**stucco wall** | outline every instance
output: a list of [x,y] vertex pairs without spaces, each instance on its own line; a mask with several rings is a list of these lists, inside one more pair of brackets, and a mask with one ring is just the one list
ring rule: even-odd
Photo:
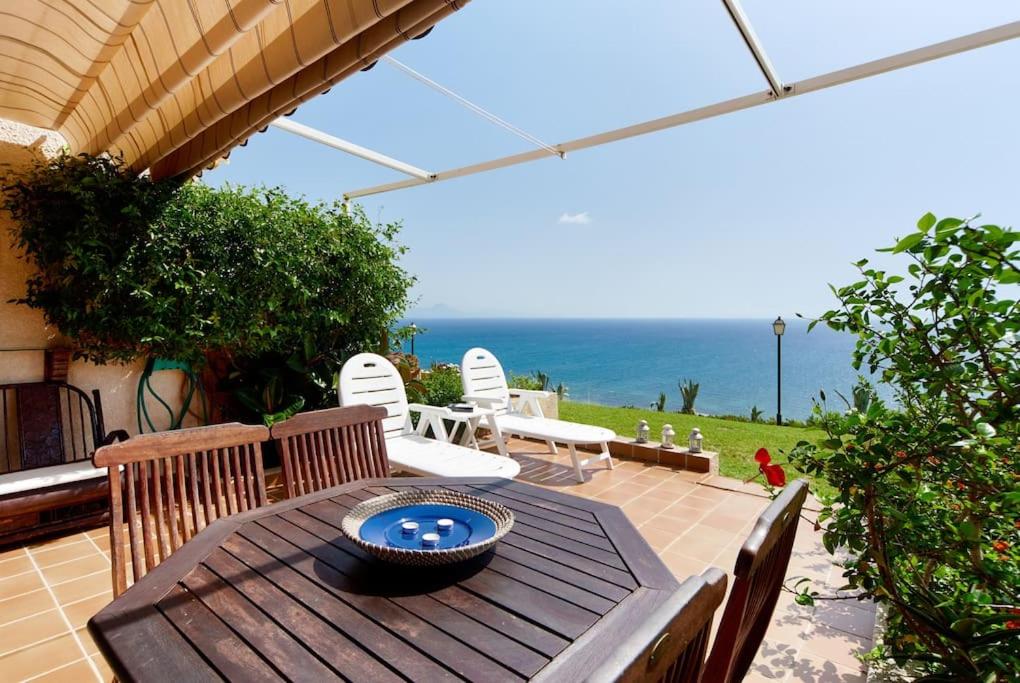
[[[24,296],[26,278],[31,271],[29,265],[15,248],[11,231],[13,223],[8,213],[0,211],[0,383],[41,380],[43,376],[44,349],[69,344],[58,331],[47,325],[41,312],[8,301]],[[99,366],[76,360],[69,369],[69,382],[89,392],[96,388],[101,391],[107,430],[126,429],[132,434],[137,431],[136,390],[144,362],[140,360],[131,364]],[[0,119],[0,185],[7,185],[10,179],[34,164],[58,153],[65,143],[60,134]],[[182,380],[179,373],[164,372],[153,376],[153,388],[179,411]],[[153,400],[148,403],[150,414],[165,421],[166,412]]]

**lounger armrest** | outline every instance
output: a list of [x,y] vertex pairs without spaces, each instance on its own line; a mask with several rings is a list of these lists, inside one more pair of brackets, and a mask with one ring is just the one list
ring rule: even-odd
[[554,392],[537,390],[519,389],[510,387],[509,391],[512,396],[524,398],[533,398],[544,399],[554,395]]
[[505,407],[505,403],[502,399],[484,396],[463,395],[462,400],[466,402],[473,403],[486,408],[500,408]]
[[444,418],[453,418],[453,413],[449,408],[442,406],[436,406],[414,403],[410,403],[407,410],[419,413],[438,416]]

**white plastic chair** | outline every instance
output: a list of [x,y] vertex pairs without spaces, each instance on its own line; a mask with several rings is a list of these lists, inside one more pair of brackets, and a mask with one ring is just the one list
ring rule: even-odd
[[[517,389],[509,389],[502,366],[492,353],[485,349],[477,347],[469,350],[463,356],[460,368],[464,394],[463,400],[496,410],[496,422],[503,435],[511,434],[545,441],[553,454],[558,453],[556,443],[565,444],[569,450],[575,474],[579,482],[584,482],[583,467],[606,459],[610,470],[614,467],[607,443],[616,436],[613,431],[602,427],[545,418],[539,400],[551,396],[553,392]],[[583,460],[579,458],[576,446],[596,443],[602,448],[599,454]]]
[[[449,418],[452,412],[448,408],[408,403],[402,379],[394,365],[380,355],[363,353],[350,358],[341,369],[338,395],[341,407],[364,404],[387,408],[387,417],[382,420],[389,461],[394,468],[425,476],[464,477],[468,476],[513,478],[520,472],[520,465],[511,458],[480,451],[450,443],[443,419]],[[417,428],[412,423],[411,412],[421,413]],[[430,426],[436,438],[431,439],[424,436]]]

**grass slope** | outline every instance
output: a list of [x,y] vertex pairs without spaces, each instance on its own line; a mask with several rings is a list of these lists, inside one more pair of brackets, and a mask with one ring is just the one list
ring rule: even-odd
[[[614,430],[620,437],[633,439],[638,421],[642,419],[647,420],[651,430],[651,440],[656,441],[660,438],[662,425],[669,422],[677,433],[676,442],[679,446],[685,446],[691,429],[697,426],[703,433],[705,450],[719,452],[720,474],[733,478],[746,479],[757,474],[758,468],[752,457],[758,448],[766,447],[777,460],[780,450],[788,450],[801,440],[815,441],[823,437],[823,432],[819,429],[742,422],[676,413],[664,413],[634,408],[617,408],[562,400],[559,406],[560,419],[602,426]],[[788,476],[795,474],[788,470]]]

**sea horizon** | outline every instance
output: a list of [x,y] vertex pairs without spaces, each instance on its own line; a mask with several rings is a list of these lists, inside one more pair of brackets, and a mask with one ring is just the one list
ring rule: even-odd
[[[424,368],[437,362],[458,364],[465,350],[478,345],[493,351],[509,374],[530,374],[539,370],[549,375],[552,388],[561,382],[568,387],[568,399],[614,406],[627,405],[646,408],[664,391],[667,396],[666,411],[677,411],[682,404],[677,382],[686,378],[701,384],[695,410],[702,414],[750,416],[752,407],[757,407],[765,420],[776,416],[776,340],[771,323],[776,318],[526,317],[456,317],[406,318],[401,324],[415,323],[422,332],[415,336],[415,351]],[[818,326],[807,335],[808,320],[791,317],[782,340],[782,412],[784,419],[807,419],[821,390],[827,394],[829,409],[845,409],[836,391],[848,397],[859,373],[850,366],[855,337]]]

